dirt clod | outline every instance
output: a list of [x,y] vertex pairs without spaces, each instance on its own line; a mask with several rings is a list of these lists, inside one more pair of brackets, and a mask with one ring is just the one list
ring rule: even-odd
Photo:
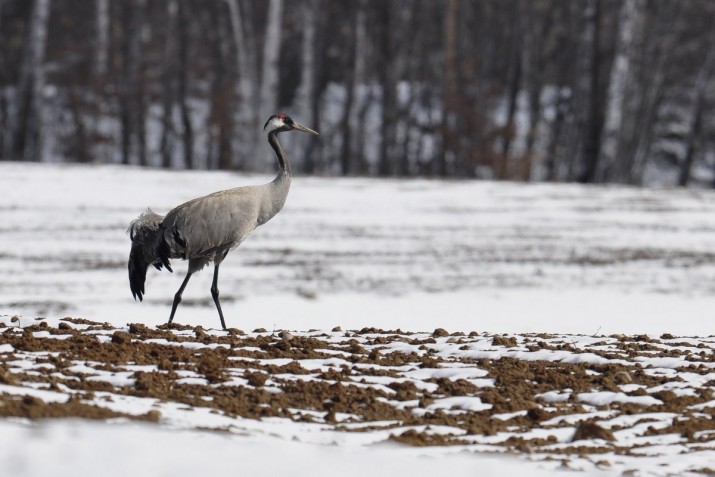
[[248,372],[244,374],[244,378],[247,379],[248,383],[252,386],[257,387],[263,386],[266,382],[268,378],[267,374],[259,372]]
[[131,335],[128,333],[120,331],[115,331],[112,335],[111,342],[117,344],[123,345],[131,342]]
[[577,427],[571,442],[580,440],[599,439],[610,441],[615,441],[615,437],[611,431],[602,427],[594,422],[583,422]]
[[501,346],[510,348],[511,347],[515,347],[518,345],[515,337],[494,336],[492,342],[492,346]]
[[433,331],[432,336],[435,337],[444,337],[449,336],[449,335],[448,331],[443,328],[437,328]]

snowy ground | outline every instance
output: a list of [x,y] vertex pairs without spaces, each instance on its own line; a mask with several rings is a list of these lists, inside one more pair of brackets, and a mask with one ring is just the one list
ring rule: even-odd
[[[707,337],[713,335],[715,222],[715,194],[709,191],[667,190],[450,181],[299,178],[295,178],[285,209],[228,257],[221,270],[220,289],[228,326],[248,331],[256,328],[297,330],[370,327],[430,332],[438,327],[469,333],[546,333],[608,336],[616,333]],[[148,206],[161,213],[186,200],[213,191],[270,179],[211,172],[172,172],[113,167],[0,164],[0,322],[19,314],[17,325],[26,326],[42,315],[54,322],[64,316],[82,317],[120,327],[135,321],[155,326],[164,322],[186,267],[175,262],[174,274],[149,271],[145,303],[132,301],[125,270],[129,244],[125,231],[129,221]],[[322,444],[293,442],[263,426],[241,435],[171,431],[154,425],[125,423],[107,427],[72,421],[27,426],[23,421],[2,421],[2,458],[16,465],[17,475],[41,475],[46,468],[32,457],[38,447],[66,455],[56,474],[70,475],[84,449],[58,443],[70,435],[95,455],[81,464],[89,472],[102,462],[101,449],[124,452],[135,456],[122,469],[157,459],[142,442],[161,442],[167,458],[151,464],[158,474],[187,469],[191,456],[212,455],[208,469],[218,471],[238,461],[250,470],[251,458],[290,455],[298,464],[321,458],[325,476],[333,464],[348,462],[358,476],[393,463],[401,467],[390,475],[414,475],[447,465],[461,473],[508,473],[512,466],[532,476],[537,468],[551,470],[557,466],[463,452],[455,456],[391,444],[372,445],[342,444],[326,453]],[[219,324],[209,293],[211,272],[205,271],[193,277],[177,315],[177,323],[215,327]],[[657,455],[669,455],[673,468],[691,457],[668,445]],[[640,467],[643,473],[666,474],[669,466]],[[196,449],[177,458],[169,444]],[[630,469],[605,470],[584,466],[599,474]],[[414,461],[414,455],[431,455],[427,462]],[[708,467],[707,460],[697,462],[693,469]],[[106,439],[113,443],[106,448],[97,442]],[[18,444],[32,438],[33,446]],[[284,461],[274,464],[295,468]]]

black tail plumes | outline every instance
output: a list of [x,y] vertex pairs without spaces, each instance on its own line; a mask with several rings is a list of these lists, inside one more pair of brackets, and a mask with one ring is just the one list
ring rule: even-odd
[[149,265],[154,265],[159,271],[164,265],[171,272],[171,268],[167,257],[160,253],[157,246],[157,238],[163,217],[148,210],[131,223],[128,231],[132,242],[132,246],[128,263],[128,270],[130,287],[133,297],[142,301],[145,290],[146,271]]

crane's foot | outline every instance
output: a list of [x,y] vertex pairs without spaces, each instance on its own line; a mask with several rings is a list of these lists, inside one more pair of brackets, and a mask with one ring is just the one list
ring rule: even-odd
[[177,293],[174,298],[174,299],[170,316],[168,323],[170,325],[173,321],[176,310],[182,298],[182,294],[181,293]]

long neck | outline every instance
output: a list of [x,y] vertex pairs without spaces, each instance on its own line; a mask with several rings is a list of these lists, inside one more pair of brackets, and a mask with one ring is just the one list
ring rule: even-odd
[[268,141],[270,145],[275,152],[281,170],[279,174],[279,178],[283,174],[287,175],[289,178],[291,173],[290,169],[290,165],[287,157],[278,139],[278,131],[271,131],[268,135]]
[[266,194],[262,204],[258,220],[258,225],[265,223],[278,213],[282,208],[285,202],[290,187],[291,177],[290,165],[287,157],[277,137],[277,132],[273,131],[268,134],[268,142],[275,152],[280,167],[280,171],[274,180],[270,183],[264,185]]

